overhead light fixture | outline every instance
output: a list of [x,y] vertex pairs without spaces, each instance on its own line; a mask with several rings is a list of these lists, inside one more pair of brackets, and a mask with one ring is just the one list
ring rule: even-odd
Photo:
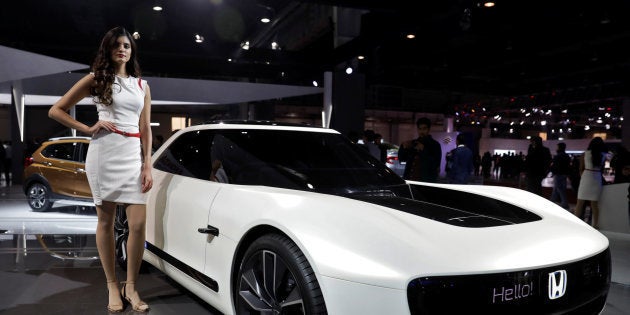
[[240,45],[242,49],[247,50],[249,50],[250,46],[250,42],[248,41],[242,41]]
[[313,80],[312,83],[314,87],[318,87],[319,84],[318,83],[316,80]]
[[195,34],[194,36],[195,42],[199,43],[203,43],[204,41],[204,37],[198,34]]
[[365,58],[365,56],[361,55],[360,54],[357,58],[360,60],[364,60]]
[[490,8],[495,6],[495,2],[487,1],[488,2],[484,2],[483,6],[487,8]]
[[136,40],[140,39],[140,33],[137,31],[135,31],[132,35],[133,39]]
[[407,39],[414,39],[416,37],[415,34],[410,33],[405,36]]
[[276,41],[273,41],[271,44],[271,49],[274,50],[279,50],[280,48],[280,47]]
[[349,75],[353,73],[353,68],[350,66],[348,66],[345,71],[347,75],[348,74]]
[[271,19],[267,17],[262,17],[260,20],[261,22],[266,24],[267,23],[271,22]]
[[161,2],[162,1],[155,1],[154,5],[152,9],[157,12],[159,12],[163,10],[163,8]]

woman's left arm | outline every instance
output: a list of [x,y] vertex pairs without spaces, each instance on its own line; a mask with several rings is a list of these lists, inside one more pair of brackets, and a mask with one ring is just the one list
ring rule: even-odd
[[141,177],[142,175],[142,192],[146,192],[150,190],[153,184],[152,175],[152,163],[151,159],[152,149],[152,135],[150,123],[151,119],[150,117],[151,109],[151,97],[149,85],[147,83],[145,91],[144,106],[140,116],[139,127],[141,135],[141,140],[143,159]]

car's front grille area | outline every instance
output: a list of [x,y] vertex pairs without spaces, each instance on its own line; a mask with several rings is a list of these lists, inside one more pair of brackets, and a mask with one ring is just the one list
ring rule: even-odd
[[598,314],[604,306],[610,285],[610,254],[609,249],[593,257],[573,263],[537,269],[514,272],[456,276],[441,276],[417,278],[409,283],[407,293],[411,314],[534,314]]

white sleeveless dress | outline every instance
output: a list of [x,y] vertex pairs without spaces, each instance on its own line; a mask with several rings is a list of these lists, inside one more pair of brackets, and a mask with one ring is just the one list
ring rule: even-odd
[[577,198],[583,200],[598,201],[602,190],[602,177],[601,170],[600,166],[594,166],[592,162],[592,152],[588,150],[584,152],[584,161],[585,169],[582,174],[580,179],[580,183],[578,189]]
[[[127,204],[146,204],[146,196],[141,190],[141,173],[142,161],[140,137],[129,137],[103,130],[93,135],[88,150],[86,160],[86,173],[95,204],[100,205],[105,201]],[[99,120],[112,121],[119,130],[134,133],[139,133],[139,118],[143,108],[147,82],[134,77],[123,78],[116,76],[112,88],[113,103],[109,106],[96,104]]]

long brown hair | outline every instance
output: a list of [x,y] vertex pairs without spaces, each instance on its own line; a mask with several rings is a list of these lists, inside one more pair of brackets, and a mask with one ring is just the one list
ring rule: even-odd
[[111,51],[116,47],[118,38],[124,36],[129,39],[131,46],[131,55],[129,60],[125,65],[127,74],[136,77],[140,77],[141,73],[139,64],[137,60],[137,46],[133,37],[124,27],[115,27],[107,32],[104,36],[92,65],[91,69],[95,76],[93,86],[89,89],[95,103],[99,103],[105,105],[112,105],[112,84],[114,83],[115,73],[114,65],[111,59]]

